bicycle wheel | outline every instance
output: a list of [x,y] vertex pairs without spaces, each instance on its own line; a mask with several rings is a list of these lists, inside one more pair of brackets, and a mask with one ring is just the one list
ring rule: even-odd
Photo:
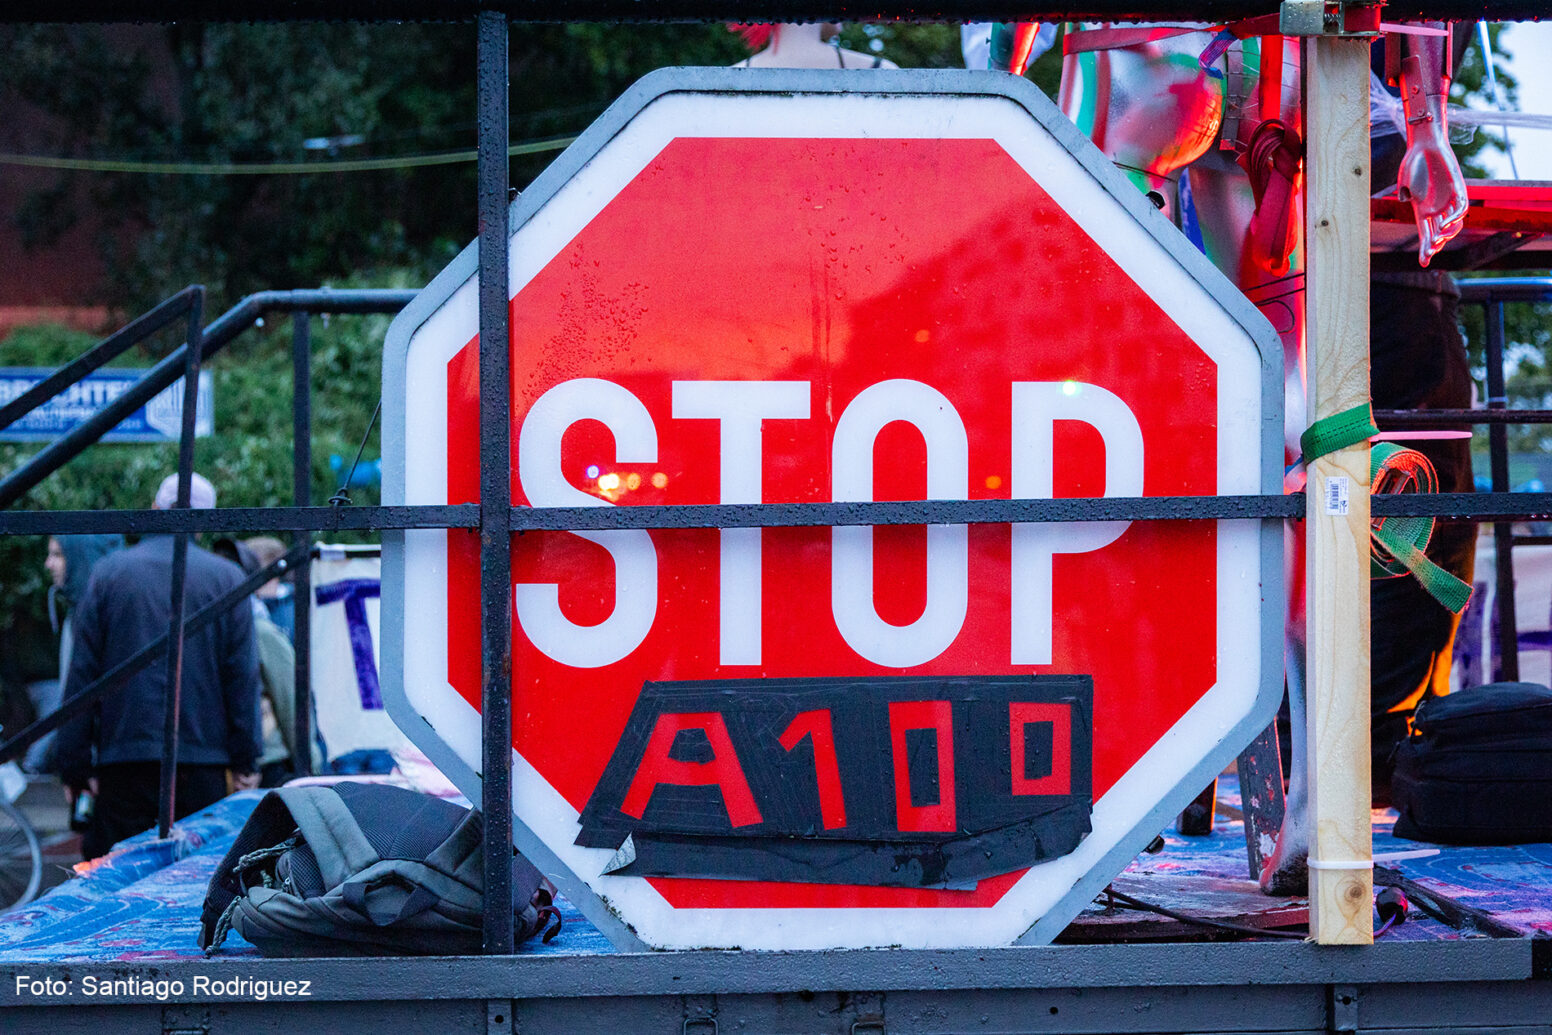
[[28,820],[13,803],[0,798],[0,913],[30,901],[37,893],[41,882],[43,867],[41,844],[36,832]]

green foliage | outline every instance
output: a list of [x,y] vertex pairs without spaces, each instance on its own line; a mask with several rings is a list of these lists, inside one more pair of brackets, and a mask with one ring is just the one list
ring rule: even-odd
[[[462,24],[187,24],[167,26],[0,26],[0,110],[29,110],[27,149],[36,153],[183,163],[297,161],[321,158],[387,157],[470,149],[475,145],[474,32]],[[31,244],[49,244],[78,221],[83,191],[98,222],[98,247],[112,273],[102,301],[138,312],[186,282],[209,286],[215,312],[257,289],[307,287],[381,268],[407,268],[422,283],[475,234],[473,162],[381,171],[298,175],[166,175],[61,172],[50,185],[29,194],[17,216]],[[512,131],[516,140],[578,133],[633,80],[664,64],[729,64],[745,54],[741,42],[719,25],[638,26],[517,26],[512,32]],[[512,182],[525,184],[554,156],[550,153],[515,158]]]
[[[98,26],[0,26],[0,110],[29,113],[0,132],[33,153],[100,159],[243,163],[430,153],[473,148],[475,37],[469,25],[373,25],[287,23],[250,25]],[[25,197],[15,217],[32,247],[51,244],[91,212],[109,277],[101,297],[76,299],[138,313],[188,282],[208,286],[207,318],[254,290],[321,286],[420,287],[476,234],[474,163],[367,173],[257,176],[63,173]],[[511,135],[517,140],[578,133],[635,79],[665,64],[729,64],[746,55],[742,43],[720,25],[635,26],[513,26]],[[244,334],[210,362],[216,397],[216,434],[198,442],[196,467],[216,484],[223,507],[291,503],[291,322],[280,320]],[[313,321],[313,503],[324,504],[340,485],[329,458],[352,462],[380,395],[381,351],[387,317],[319,317]],[[177,459],[174,445],[96,445],[32,491],[20,506],[41,509],[144,508]],[[9,684],[52,675],[56,666],[45,616],[44,538],[0,537],[0,679]],[[91,338],[49,327],[15,332],[3,345],[7,365],[57,366],[89,347]],[[124,356],[120,365],[148,366],[178,343],[168,336]],[[513,184],[524,185],[554,157],[545,153],[513,159]],[[0,472],[15,470],[37,447],[0,446]],[[369,462],[381,452],[375,425],[362,453]],[[375,487],[350,491],[357,504],[378,503]]]
[[[1493,99],[1486,80],[1486,65],[1478,37],[1474,32],[1469,43],[1464,47],[1456,76],[1451,85],[1450,96],[1452,103],[1465,104],[1470,99],[1476,99],[1478,107],[1493,107]],[[1484,177],[1486,172],[1478,157],[1485,148],[1503,152],[1502,136],[1481,128],[1467,142],[1454,144],[1454,148],[1466,177]],[[1502,95],[1508,107],[1516,108],[1517,82],[1504,63],[1512,56],[1500,43],[1503,24],[1489,24],[1489,33],[1493,46],[1493,65]]]
[[[47,537],[5,536],[0,537],[0,638],[8,647],[0,656],[0,680],[9,685],[57,675],[57,661],[45,609],[49,578],[43,567]],[[99,509],[115,506],[115,497],[131,494],[148,502],[166,471],[176,463],[176,447],[155,445],[100,445],[89,450],[61,474],[44,480],[18,506],[36,509]],[[5,362],[15,365],[53,367],[75,357],[93,342],[90,336],[57,328],[43,327],[17,331],[5,341]],[[0,472],[12,472],[41,446],[0,444]],[[123,357],[113,365],[134,365],[132,357]]]
[[843,26],[839,38],[842,46],[863,53],[877,54],[894,62],[903,68],[962,68],[958,24],[852,23]]

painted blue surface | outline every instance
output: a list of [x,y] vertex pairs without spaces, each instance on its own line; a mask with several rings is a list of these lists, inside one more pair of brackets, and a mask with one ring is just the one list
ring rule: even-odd
[[[1552,844],[1465,848],[1424,843],[1394,837],[1395,812],[1390,810],[1373,811],[1373,850],[1379,863],[1466,906],[1481,910],[1526,933],[1552,932]],[[1237,782],[1231,774],[1219,778],[1217,796],[1220,806],[1211,837],[1182,837],[1172,829],[1164,832],[1166,846],[1158,856],[1140,856],[1116,883],[1130,893],[1185,912],[1205,913],[1215,894],[1238,895],[1237,906],[1244,906],[1244,893],[1256,891],[1248,875],[1242,822],[1235,818],[1241,805]],[[1399,941],[1453,940],[1462,936],[1440,922],[1428,918],[1414,905],[1406,922],[1384,933],[1384,939]],[[1259,897],[1268,907],[1307,904],[1306,900]],[[1420,857],[1384,858],[1397,853],[1430,853]],[[1148,895],[1150,877],[1155,881],[1157,892]],[[1237,908],[1223,908],[1219,916],[1241,911]]]
[[[120,844],[106,860],[89,873],[63,883],[33,903],[0,917],[0,962],[58,962],[204,958],[197,944],[200,912],[210,877],[265,791],[240,792],[178,823],[174,838],[159,842],[152,830]],[[611,945],[568,902],[562,901],[562,932],[548,946],[534,939],[519,948],[522,953],[540,954],[613,952]],[[233,932],[215,958],[258,957],[258,951]]]
[[[148,832],[121,844],[106,861],[86,875],[67,881],[30,905],[0,917],[0,962],[201,959],[196,943],[200,911],[209,877],[264,792],[237,793],[181,822],[174,838],[159,842]],[[1386,863],[1411,878],[1526,931],[1552,931],[1552,845],[1469,848],[1430,846],[1393,837],[1394,813],[1375,812],[1374,849],[1380,854],[1441,847],[1438,854]],[[1217,892],[1243,894],[1255,888],[1247,878],[1242,824],[1232,817],[1239,805],[1238,789],[1230,777],[1219,783],[1220,809],[1212,836],[1186,839],[1169,830],[1163,852],[1140,857],[1116,883],[1132,894],[1185,911],[1211,907]],[[568,901],[560,900],[563,932],[547,946],[535,939],[518,948],[523,955],[596,954],[614,952],[610,944]],[[1415,910],[1407,923],[1384,934],[1386,940],[1448,940],[1459,935]],[[244,958],[259,954],[234,933],[217,958]],[[1257,899],[1271,908],[1301,901]]]

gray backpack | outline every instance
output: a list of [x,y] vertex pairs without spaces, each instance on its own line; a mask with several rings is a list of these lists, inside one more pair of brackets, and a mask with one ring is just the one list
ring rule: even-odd
[[[346,783],[274,790],[261,800],[211,879],[202,912],[199,946],[211,954],[233,929],[267,956],[416,955],[464,955],[478,953],[482,946],[483,861],[481,848],[482,814],[438,798],[386,785]],[[554,922],[543,938],[548,942],[560,928],[549,885],[529,862],[514,854],[515,941],[521,942]]]

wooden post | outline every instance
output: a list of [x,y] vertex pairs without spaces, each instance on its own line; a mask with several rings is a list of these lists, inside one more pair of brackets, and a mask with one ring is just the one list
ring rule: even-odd
[[[1373,940],[1370,796],[1370,555],[1369,445],[1365,442],[1322,457],[1310,466],[1307,515],[1307,656],[1310,834],[1310,933],[1320,944],[1371,944]],[[1306,127],[1307,349],[1308,410],[1310,422],[1370,402],[1369,323],[1369,39],[1316,37],[1305,40]]]

